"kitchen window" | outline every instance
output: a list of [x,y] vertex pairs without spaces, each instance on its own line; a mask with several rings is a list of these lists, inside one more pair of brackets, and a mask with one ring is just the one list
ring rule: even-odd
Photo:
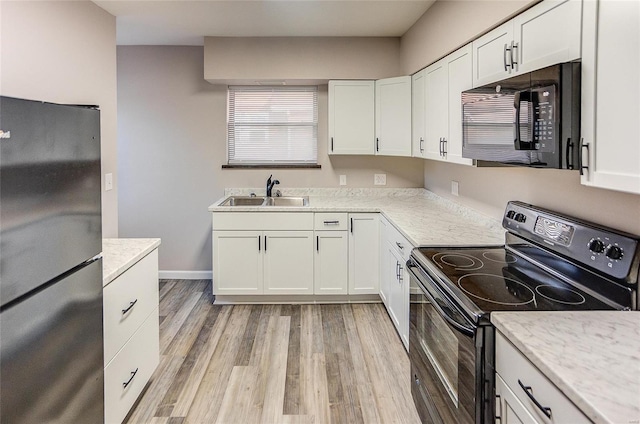
[[228,92],[228,167],[247,166],[316,166],[317,160],[318,96],[316,86],[230,86]]

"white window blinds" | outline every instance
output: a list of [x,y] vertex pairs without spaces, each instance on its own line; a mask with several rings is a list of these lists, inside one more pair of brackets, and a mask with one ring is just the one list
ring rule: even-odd
[[317,86],[279,86],[275,87],[259,86],[230,86],[228,93],[228,164],[235,164],[317,164],[317,127],[318,115]]

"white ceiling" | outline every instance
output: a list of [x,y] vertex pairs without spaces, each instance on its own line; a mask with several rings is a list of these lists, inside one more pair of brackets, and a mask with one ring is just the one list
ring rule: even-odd
[[416,22],[435,0],[387,0],[383,1],[357,0],[204,0],[197,1],[188,0],[92,0],[108,12],[117,17],[117,44],[122,45],[202,45],[204,36],[248,37],[253,36],[352,36],[375,37],[401,36]]

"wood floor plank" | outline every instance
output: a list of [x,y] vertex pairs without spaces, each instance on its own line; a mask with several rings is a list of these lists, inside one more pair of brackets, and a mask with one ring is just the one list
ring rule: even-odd
[[250,313],[250,306],[244,305],[238,305],[233,307],[232,313],[224,332],[217,345],[206,372],[200,384],[186,418],[187,423],[213,423],[217,417],[233,366],[247,323]]
[[[156,417],[171,416],[181,394],[188,384],[193,384],[200,381],[195,379],[191,378],[194,368],[198,359],[207,348],[211,333],[221,311],[222,307],[212,307],[209,305],[205,311],[198,312],[203,314],[207,312],[197,334],[193,343],[189,345],[189,350],[186,354],[184,360],[173,381],[162,400],[159,404],[155,414]],[[200,317],[192,316],[194,321],[200,321]],[[183,356],[181,351],[177,356]]]
[[165,319],[162,325],[160,325],[160,353],[165,354],[168,347],[180,329],[191,312],[202,295],[202,293],[194,292],[188,294],[183,304],[173,316],[170,320]]
[[177,356],[186,356],[194,343],[211,309],[210,300],[206,294],[201,293],[195,304],[169,344],[163,354]]
[[301,344],[300,340],[301,322],[301,305],[290,305],[290,328],[288,349],[285,390],[283,413],[286,415],[300,415],[305,413],[300,410],[301,402],[300,367],[300,350]]
[[[204,345],[201,351],[196,353],[196,360],[189,374],[187,383],[185,383],[176,400],[171,415],[178,417],[186,417],[190,409],[215,350],[230,318],[233,306],[212,306],[212,309],[220,310],[215,318],[211,313],[202,330],[202,334]],[[206,333],[209,333],[208,339]]]
[[283,414],[283,408],[286,376],[290,326],[290,317],[284,316],[278,318],[275,336],[270,351],[270,365],[268,371],[267,385],[264,400],[262,417],[261,422],[265,424],[279,423]]
[[215,422],[220,424],[237,423],[248,423],[255,422],[256,411],[252,411],[256,406],[251,404],[251,396],[247,395],[253,390],[258,378],[258,371],[257,367],[251,366],[234,366],[230,375],[229,382],[224,395],[217,418]]
[[249,361],[253,347],[254,342],[256,335],[256,333],[262,312],[262,305],[254,305],[251,310],[248,323],[244,333],[242,343],[235,361],[235,366],[245,366],[249,365]]

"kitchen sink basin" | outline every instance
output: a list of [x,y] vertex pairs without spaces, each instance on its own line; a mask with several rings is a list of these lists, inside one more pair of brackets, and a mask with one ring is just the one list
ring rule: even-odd
[[219,206],[260,206],[264,204],[266,197],[235,196],[230,196],[222,202]]
[[270,197],[266,199],[265,206],[298,206],[296,207],[304,206],[308,206],[309,202],[307,196],[303,197]]

